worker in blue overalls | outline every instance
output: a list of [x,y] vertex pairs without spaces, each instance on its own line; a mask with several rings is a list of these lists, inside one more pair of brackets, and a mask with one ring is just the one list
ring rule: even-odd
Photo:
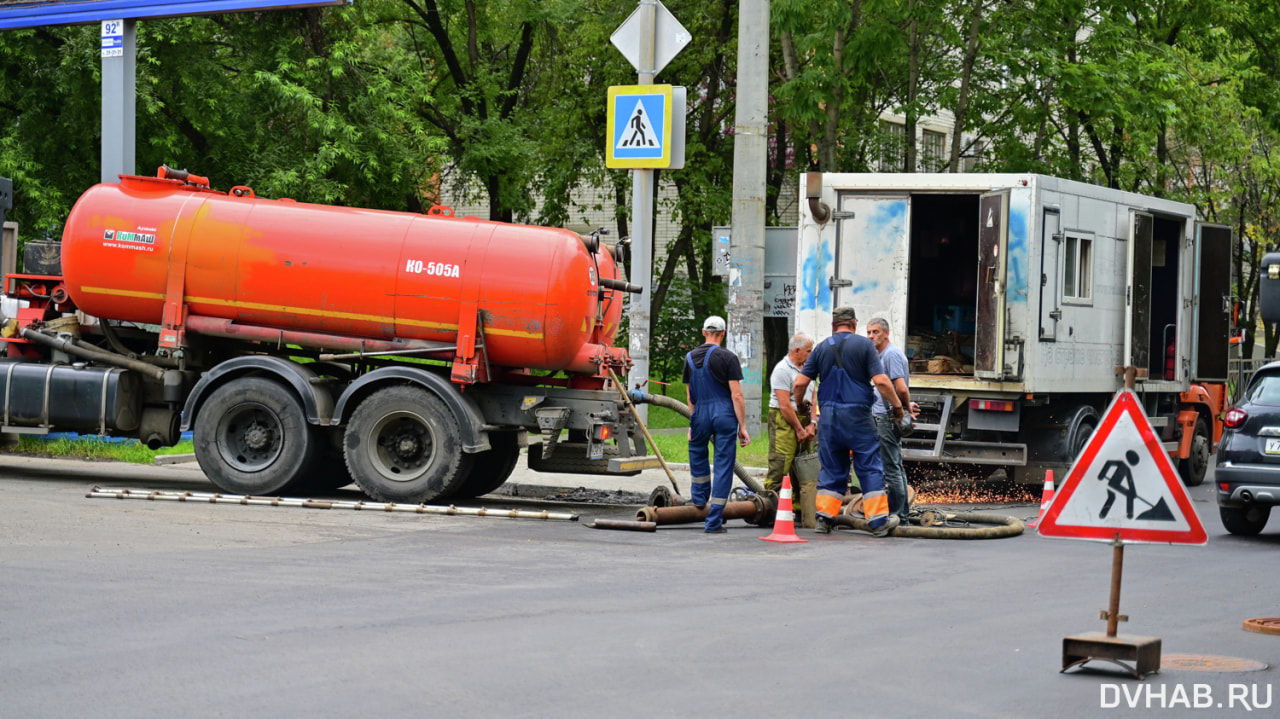
[[[692,474],[691,501],[697,507],[709,507],[703,530],[708,533],[725,533],[723,514],[732,486],[738,440],[745,447],[750,440],[745,420],[745,402],[740,385],[743,375],[739,360],[735,353],[722,347],[726,331],[725,319],[711,315],[704,323],[703,334],[706,342],[686,355],[683,373],[691,415],[688,439],[690,468]],[[715,449],[714,481],[708,454],[708,444],[713,440]]]
[[812,380],[819,379],[818,400],[821,411],[819,426],[819,451],[820,467],[816,508],[818,533],[831,532],[830,520],[840,513],[852,462],[863,492],[863,512],[873,535],[885,536],[900,523],[899,516],[889,514],[878,430],[872,420],[871,410],[876,390],[883,397],[895,422],[903,420],[903,406],[886,374],[874,343],[866,337],[856,334],[857,320],[853,307],[841,306],[832,311],[832,336],[816,346],[795,380],[792,397],[798,404]]

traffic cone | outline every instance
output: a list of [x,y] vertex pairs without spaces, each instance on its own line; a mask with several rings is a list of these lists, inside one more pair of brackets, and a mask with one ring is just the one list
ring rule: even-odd
[[1035,528],[1044,517],[1053,500],[1055,491],[1052,468],[1046,471],[1045,483],[1043,489],[1042,503],[1040,509],[1038,517],[1026,526]]
[[773,531],[770,535],[760,538],[761,540],[782,543],[803,543],[809,540],[797,537],[794,526],[794,515],[792,503],[792,487],[789,475],[784,475]]

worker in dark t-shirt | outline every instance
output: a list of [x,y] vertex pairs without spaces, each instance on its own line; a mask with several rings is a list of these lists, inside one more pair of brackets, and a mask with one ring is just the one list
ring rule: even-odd
[[[710,505],[704,527],[706,533],[725,533],[723,514],[732,485],[737,446],[735,440],[746,446],[750,440],[745,421],[745,401],[741,391],[742,370],[736,354],[722,347],[726,331],[725,319],[712,315],[704,322],[703,333],[706,342],[686,355],[682,379],[686,386],[688,403],[691,411],[689,438],[689,458],[692,477],[691,502],[698,507]],[[709,458],[708,443],[715,441],[714,482]]]

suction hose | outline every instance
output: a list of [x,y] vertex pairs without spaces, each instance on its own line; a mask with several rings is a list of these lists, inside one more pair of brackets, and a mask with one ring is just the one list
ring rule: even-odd
[[[687,405],[675,399],[661,395],[653,395],[637,389],[629,391],[629,395],[633,403],[646,403],[672,410],[676,412],[687,419],[691,417],[691,413]],[[734,471],[736,476],[749,488],[758,494],[765,491],[764,486],[757,480],[749,475],[741,464],[735,461]]]
[[[957,522],[990,525],[985,527],[947,526],[930,526],[900,525],[889,532],[889,536],[898,537],[946,539],[990,539],[1016,536],[1023,533],[1025,526],[1021,520],[1010,516],[985,512],[969,512],[943,513],[939,511],[929,511],[921,515],[921,522],[928,523]],[[848,527],[865,531],[871,531],[864,517],[841,514],[832,521],[833,525]]]

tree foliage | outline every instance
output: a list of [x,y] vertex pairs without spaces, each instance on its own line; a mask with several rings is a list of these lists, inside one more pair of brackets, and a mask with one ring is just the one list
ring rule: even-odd
[[[1280,116],[1280,10],[1273,0],[771,0],[768,218],[778,222],[784,189],[799,171],[916,170],[915,123],[931,117],[953,118],[957,131],[942,161],[954,172],[970,157],[980,170],[1039,172],[1194,202],[1203,217],[1235,228],[1237,293],[1256,312],[1257,264],[1262,254],[1277,246],[1280,167],[1276,154]],[[635,82],[635,71],[608,41],[635,5],[595,0],[360,0],[345,7],[141,21],[138,25],[138,172],[166,163],[212,176],[218,185],[248,184],[264,196],[420,212],[445,192],[487,201],[490,218],[560,225],[581,222],[595,204],[613,204],[618,236],[630,235],[630,172],[604,169],[606,87]],[[657,80],[689,88],[685,169],[658,174],[676,188],[674,199],[656,208],[679,228],[641,283],[651,288],[655,365],[677,356],[686,337],[697,335],[697,318],[723,309],[723,292],[713,270],[710,227],[730,222],[738,5],[731,0],[670,0],[665,4],[694,37]],[[100,62],[96,27],[55,27],[0,33],[0,175],[13,177],[24,238],[55,231],[79,193],[98,179]],[[907,120],[902,148],[881,130],[885,112]]]

